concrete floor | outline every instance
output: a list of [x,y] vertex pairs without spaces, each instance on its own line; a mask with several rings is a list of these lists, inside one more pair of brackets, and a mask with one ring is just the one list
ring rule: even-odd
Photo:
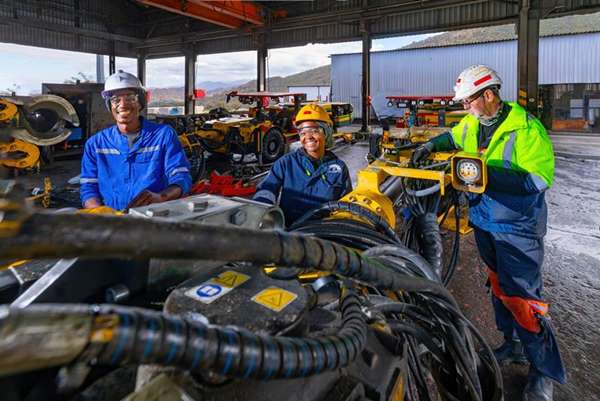
[[[598,307],[600,303],[600,198],[600,136],[552,136],[557,155],[555,185],[546,193],[549,211],[548,233],[545,239],[546,255],[544,270],[545,295],[551,304],[551,314],[568,372],[568,384],[556,387],[555,401],[596,401],[600,399],[600,315]],[[455,278],[450,287],[466,314],[476,325],[494,347],[502,340],[495,328],[488,294],[484,285],[486,278],[483,262],[478,257],[472,234],[462,238],[459,264]],[[45,175],[51,175],[56,185],[64,185],[67,179],[79,173],[79,161],[65,161],[44,169],[40,175],[26,175],[18,179],[26,187],[41,186]],[[352,145],[340,145],[333,151],[348,164],[355,181],[357,170],[367,165],[365,158],[368,148],[365,142]],[[527,370],[522,367],[504,368],[506,401],[519,401]]]

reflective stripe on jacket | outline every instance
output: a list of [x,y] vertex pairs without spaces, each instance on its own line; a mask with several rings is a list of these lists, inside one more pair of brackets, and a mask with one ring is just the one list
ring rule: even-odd
[[[470,197],[470,218],[473,225],[490,232],[511,232],[536,237],[543,236],[546,231],[547,209],[543,192],[552,185],[554,176],[554,155],[551,141],[541,122],[516,103],[509,103],[511,110],[506,118],[494,133],[488,147],[483,150],[483,157],[488,167],[490,181],[484,194]],[[453,128],[451,134],[455,146],[468,152],[478,152],[479,120],[470,114],[462,119],[458,125]],[[515,183],[523,186],[524,190],[516,193],[514,189]]]
[[285,155],[274,163],[268,175],[258,186],[253,199],[267,203],[275,204],[279,196],[279,205],[284,213],[287,227],[305,213],[329,201],[337,200],[352,190],[352,186],[347,166],[331,152],[327,151],[322,163],[316,168],[302,149]]
[[186,195],[191,186],[191,177],[189,171],[189,164],[174,130],[166,125],[153,123],[142,118],[141,130],[136,142],[129,148],[126,136],[120,133],[115,125],[98,132],[86,142],[81,168],[80,195],[82,203],[92,198],[100,199],[105,205],[117,210],[125,209],[132,200],[142,191],[147,189],[153,192],[159,192],[171,185],[178,185]]

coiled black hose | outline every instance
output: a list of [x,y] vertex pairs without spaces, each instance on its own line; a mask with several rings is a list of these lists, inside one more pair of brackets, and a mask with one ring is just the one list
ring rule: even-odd
[[[409,247],[419,249],[423,255],[434,267],[437,273],[441,276],[443,284],[447,286],[454,275],[460,250],[460,234],[458,230],[460,217],[459,213],[460,207],[457,193],[451,187],[446,202],[440,202],[439,185],[427,186],[423,181],[405,178],[400,183],[404,194],[400,207],[407,207],[410,212],[411,218],[405,222],[404,228],[403,243]],[[444,221],[447,216],[448,210],[454,205],[456,221],[456,229],[452,247],[452,251],[446,267],[442,266],[442,257],[443,245],[440,230],[441,222],[437,224],[437,215],[442,213]],[[423,168],[438,167],[446,167],[447,163],[436,165],[423,166]]]
[[388,236],[393,240],[398,242],[400,241],[396,233],[382,217],[359,205],[354,203],[339,201],[335,201],[331,202],[328,202],[319,207],[309,211],[301,217],[290,227],[290,231],[293,231],[297,228],[303,225],[309,220],[329,214],[336,211],[346,211],[351,213],[366,220],[374,226],[376,230],[379,230]]
[[404,274],[426,278],[432,281],[439,282],[441,278],[435,272],[426,259],[412,250],[404,246],[395,245],[382,245],[368,249],[362,255],[377,258],[381,258],[385,261],[387,265],[395,269]]
[[396,244],[398,243],[386,235],[373,230],[372,226],[356,221],[335,219],[333,220],[310,220],[290,230],[296,233],[311,234],[323,239],[334,241],[342,245],[361,250],[365,250],[381,244]]
[[0,308],[0,332],[4,336],[0,341],[0,351],[3,347],[2,340],[15,335],[26,336],[39,320],[45,320],[49,314],[55,319],[69,320],[78,315],[81,322],[93,327],[89,332],[89,338],[78,353],[85,362],[93,360],[102,365],[141,364],[158,364],[162,366],[174,366],[193,371],[209,370],[226,376],[266,380],[305,377],[347,366],[361,353],[366,342],[367,328],[358,297],[349,290],[341,299],[340,306],[342,325],[336,335],[308,338],[260,336],[234,327],[209,326],[199,322],[148,310],[110,305],[93,306],[73,305],[33,305],[24,309]]
[[415,216],[415,228],[418,241],[424,257],[431,265],[436,274],[440,277],[442,276],[442,261],[443,245],[436,213],[426,213],[421,215]]

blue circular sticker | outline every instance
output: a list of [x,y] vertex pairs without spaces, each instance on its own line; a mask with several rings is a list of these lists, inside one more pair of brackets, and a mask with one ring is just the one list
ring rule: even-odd
[[218,285],[214,284],[205,284],[201,286],[196,290],[196,294],[200,297],[212,297],[217,295],[222,291],[222,287]]

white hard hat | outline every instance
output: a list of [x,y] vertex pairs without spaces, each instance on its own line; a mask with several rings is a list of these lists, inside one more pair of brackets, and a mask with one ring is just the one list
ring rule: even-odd
[[101,94],[105,101],[107,107],[110,111],[110,104],[109,100],[113,92],[124,89],[130,89],[135,90],[138,94],[140,103],[143,109],[146,105],[146,92],[139,79],[133,74],[119,70],[119,71],[109,76],[105,82],[104,89]]
[[454,86],[455,95],[453,99],[455,101],[461,101],[477,93],[486,88],[495,86],[499,87],[502,85],[502,81],[496,72],[492,69],[483,65],[473,65],[464,70],[458,77]]

